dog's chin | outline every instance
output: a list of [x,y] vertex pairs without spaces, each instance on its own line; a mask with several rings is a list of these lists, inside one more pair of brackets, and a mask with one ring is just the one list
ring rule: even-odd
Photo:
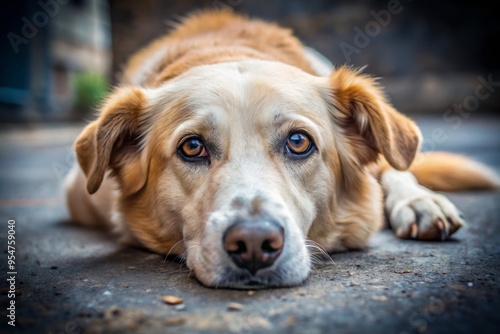
[[286,288],[301,285],[307,278],[309,270],[305,270],[301,272],[297,272],[291,273],[278,267],[279,268],[262,270],[253,275],[245,269],[235,268],[228,268],[219,272],[218,275],[214,275],[209,278],[205,275],[197,275],[195,270],[196,278],[204,285],[211,288],[235,289],[242,290],[256,290],[274,288]]

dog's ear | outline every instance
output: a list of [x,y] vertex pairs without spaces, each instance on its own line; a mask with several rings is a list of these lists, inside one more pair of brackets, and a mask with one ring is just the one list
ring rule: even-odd
[[377,160],[380,152],[391,166],[398,170],[406,170],[412,163],[420,147],[421,137],[420,130],[412,121],[396,111],[387,101],[374,79],[345,67],[340,67],[330,75],[329,81],[333,102],[332,115],[334,119],[335,127],[342,135],[343,144],[350,146],[349,152],[353,152],[357,160],[356,163],[363,165]]
[[87,178],[87,190],[91,194],[95,193],[99,188],[107,171],[111,169],[117,178],[123,194],[128,195],[138,192],[147,182],[147,174],[148,162],[140,142],[147,120],[146,112],[147,98],[143,90],[136,88],[123,87],[116,90],[107,100],[101,109],[99,118],[87,126],[76,141],[74,146],[78,162]]

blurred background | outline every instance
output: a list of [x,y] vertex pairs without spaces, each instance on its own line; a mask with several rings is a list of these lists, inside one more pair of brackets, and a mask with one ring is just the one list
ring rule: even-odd
[[[296,0],[195,0],[173,1],[151,0],[131,1],[107,0],[19,0],[2,3],[0,25],[1,36],[0,123],[27,123],[89,120],[110,86],[117,82],[123,64],[132,53],[150,41],[168,31],[167,21],[177,21],[192,10],[204,8],[231,8],[236,11],[276,22],[292,29],[305,44],[319,51],[335,64],[349,64],[358,67],[367,65],[365,72],[381,77],[389,97],[397,108],[404,113],[444,113],[474,93],[481,80],[500,81],[499,58],[500,26],[495,8],[486,1],[376,0],[351,1],[313,0],[302,1]],[[495,113],[500,103],[500,94],[493,92],[485,99],[465,101],[475,113]]]

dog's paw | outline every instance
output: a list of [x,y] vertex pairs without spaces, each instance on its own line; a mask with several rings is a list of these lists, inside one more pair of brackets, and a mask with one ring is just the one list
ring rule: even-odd
[[427,189],[419,188],[420,195],[409,198],[403,197],[395,201],[395,204],[389,214],[390,223],[396,235],[401,238],[423,240],[446,240],[465,224],[464,217],[450,200],[443,195],[431,191]]

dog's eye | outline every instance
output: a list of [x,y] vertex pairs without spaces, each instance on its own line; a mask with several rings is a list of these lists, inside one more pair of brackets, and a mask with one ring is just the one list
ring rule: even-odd
[[196,158],[201,157],[199,158],[207,157],[208,155],[204,145],[201,139],[197,137],[190,137],[183,142],[179,149],[180,154],[184,157],[187,158]]
[[297,155],[304,155],[310,152],[313,147],[313,144],[310,138],[305,134],[301,132],[294,132],[289,135],[286,145],[287,152]]

